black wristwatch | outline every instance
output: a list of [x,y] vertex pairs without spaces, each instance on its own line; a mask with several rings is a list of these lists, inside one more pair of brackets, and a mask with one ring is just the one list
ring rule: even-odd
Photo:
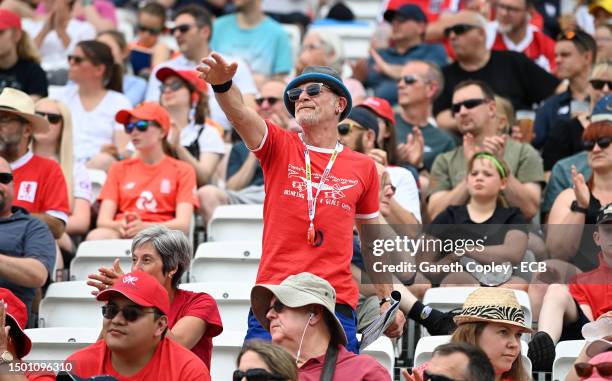
[[586,215],[588,210],[588,208],[583,208],[579,206],[576,200],[575,200],[571,203],[570,210],[572,211],[582,213]]
[[389,302],[391,305],[393,300],[391,297],[385,297],[381,299],[379,305],[380,307],[387,302]]

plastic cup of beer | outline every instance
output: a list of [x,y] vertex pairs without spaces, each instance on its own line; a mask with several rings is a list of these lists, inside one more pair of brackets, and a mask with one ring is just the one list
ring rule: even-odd
[[516,122],[519,127],[522,137],[521,141],[527,143],[531,143],[533,136],[533,130],[535,118],[535,111],[529,110],[518,110],[516,113]]

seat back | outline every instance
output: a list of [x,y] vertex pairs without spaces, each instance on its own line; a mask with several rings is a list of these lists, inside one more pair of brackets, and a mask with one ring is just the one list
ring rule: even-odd
[[25,332],[32,342],[32,351],[23,359],[30,361],[44,360],[63,361],[73,353],[87,346],[96,342],[100,332],[100,328],[56,327],[54,328],[46,328],[26,329]]
[[102,318],[101,309],[102,303],[97,301],[91,293],[96,289],[87,285],[85,281],[72,281],[68,282],[53,283],[49,286],[45,298],[41,301],[39,309],[39,327],[43,328],[54,327],[80,327],[101,329],[102,325]]
[[263,233],[263,205],[224,205],[216,208],[211,219],[208,224],[207,230],[208,234],[208,241],[256,241],[261,242]]
[[[199,245],[197,249],[195,257],[191,264],[190,276],[191,282],[223,282],[232,281],[255,284],[255,282],[262,251],[261,246],[261,241],[257,242],[246,242],[206,242]],[[228,278],[228,272],[232,274]]]
[[552,381],[563,381],[571,369],[576,359],[586,344],[586,340],[570,340],[559,342],[556,346],[556,351],[555,359],[553,363],[552,376]]

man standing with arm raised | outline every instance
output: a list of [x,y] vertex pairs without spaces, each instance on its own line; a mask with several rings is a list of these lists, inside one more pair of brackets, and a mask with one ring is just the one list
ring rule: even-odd
[[[203,79],[212,84],[217,101],[248,147],[260,161],[264,174],[265,184],[263,251],[256,283],[279,284],[289,275],[307,271],[315,274],[330,282],[337,292],[336,312],[349,338],[347,348],[357,353],[355,330],[358,289],[351,277],[350,264],[352,253],[352,233],[354,224],[361,232],[363,224],[378,224],[378,199],[379,179],[374,161],[367,156],[353,152],[338,142],[337,125],[351,110],[351,96],[336,72],[328,67],[307,67],[302,74],[288,84],[284,96],[285,105],[303,129],[303,134],[292,133],[264,120],[253,110],[245,106],[239,88],[232,85],[232,79],[237,69],[237,63],[228,63],[219,55],[213,52],[198,68]],[[250,312],[247,338],[271,338]],[[381,312],[389,308],[388,298],[392,290],[391,285],[375,285],[381,300]],[[401,335],[405,317],[398,313],[395,323],[386,331],[391,338]]]

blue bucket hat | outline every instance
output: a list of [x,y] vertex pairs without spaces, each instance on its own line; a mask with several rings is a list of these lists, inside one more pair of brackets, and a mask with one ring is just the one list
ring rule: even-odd
[[608,94],[599,100],[595,105],[592,112],[590,120],[593,123],[603,121],[612,121],[612,94]]
[[352,99],[349,91],[343,83],[339,74],[337,71],[330,67],[324,66],[309,66],[304,69],[303,73],[292,80],[287,86],[284,93],[284,104],[291,115],[295,117],[295,103],[289,101],[287,91],[295,88],[305,83],[311,82],[316,83],[322,83],[329,87],[334,93],[341,97],[344,97],[347,101],[347,105],[340,116],[340,120],[345,119],[350,112],[352,107]]

